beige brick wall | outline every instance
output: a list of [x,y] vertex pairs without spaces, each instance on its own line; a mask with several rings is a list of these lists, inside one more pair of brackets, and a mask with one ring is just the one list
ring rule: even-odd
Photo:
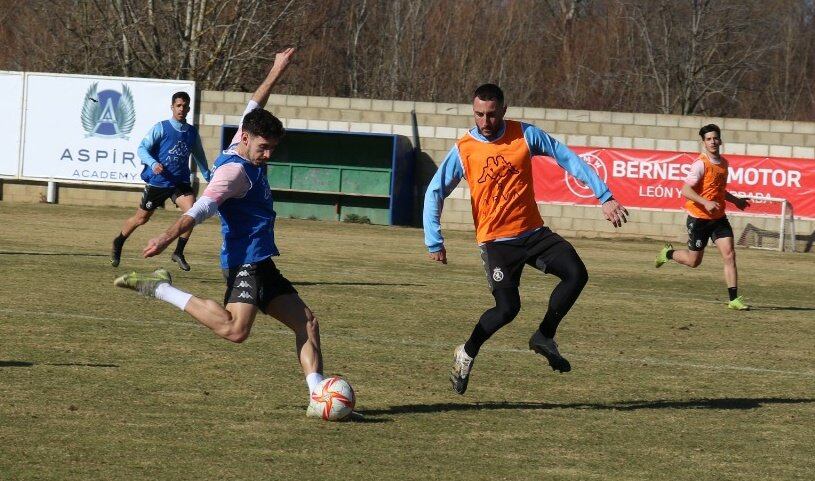
[[[815,160],[815,122],[789,122],[764,120],[535,108],[510,106],[507,116],[535,124],[568,145],[691,151],[698,151],[697,132],[701,124],[716,123],[723,128],[724,153],[736,154],[788,156]],[[287,128],[398,134],[412,138],[411,111],[416,111],[423,156],[416,167],[417,189],[417,219],[425,186],[457,138],[472,125],[471,105],[465,104],[437,103],[327,97],[271,95],[266,108],[281,118]],[[548,224],[566,236],[621,236],[676,240],[684,239],[684,213],[632,208],[632,221],[622,229],[613,230],[603,218],[599,208],[558,205],[541,205],[540,210]],[[210,163],[220,151],[222,125],[237,124],[252,93],[201,91],[195,121]],[[138,203],[140,188],[63,187],[59,190],[59,201],[65,203],[134,206]],[[472,230],[468,188],[462,184],[446,203],[442,220],[444,228]],[[6,180],[2,181],[2,200],[12,202],[39,202],[45,195],[45,184]],[[799,233],[811,233],[815,228],[815,221],[800,221]]]

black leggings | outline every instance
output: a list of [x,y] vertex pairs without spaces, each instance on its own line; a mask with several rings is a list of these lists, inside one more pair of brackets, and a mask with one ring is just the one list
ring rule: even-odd
[[[571,245],[566,245],[569,247],[554,250],[529,261],[527,263],[547,273],[556,276],[562,280],[556,285],[551,294],[547,311],[539,327],[544,336],[553,338],[560,322],[574,304],[588,280],[588,275],[585,265]],[[465,345],[465,349],[468,355],[475,356],[483,343],[502,327],[512,321],[517,315],[521,307],[518,287],[497,289],[492,292],[496,306],[484,312]]]

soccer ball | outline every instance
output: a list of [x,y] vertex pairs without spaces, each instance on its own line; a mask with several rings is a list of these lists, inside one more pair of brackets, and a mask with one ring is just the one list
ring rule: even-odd
[[325,379],[320,383],[312,394],[307,414],[311,417],[318,417],[328,421],[339,421],[344,419],[350,415],[354,408],[355,404],[355,396],[352,386],[345,380],[336,376]]

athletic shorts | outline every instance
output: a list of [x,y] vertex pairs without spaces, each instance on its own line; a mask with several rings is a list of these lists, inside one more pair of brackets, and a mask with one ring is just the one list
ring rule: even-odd
[[545,273],[547,272],[546,263],[568,251],[574,251],[573,246],[567,241],[547,227],[543,227],[534,233],[524,238],[505,241],[489,242],[480,246],[482,261],[486,274],[488,285],[491,291],[501,288],[519,288],[523,268],[527,264]]
[[734,237],[732,228],[726,216],[715,220],[700,219],[688,216],[686,222],[688,234],[688,249],[692,251],[701,251],[705,249],[709,238],[714,242],[719,238]]
[[191,184],[183,183],[172,187],[166,188],[146,185],[141,199],[140,208],[147,211],[153,211],[160,206],[164,205],[165,201],[170,197],[175,205],[177,197],[194,194]]
[[242,265],[234,268],[222,269],[227,285],[224,297],[224,304],[235,303],[245,303],[255,305],[265,314],[270,301],[279,296],[289,294],[297,294],[296,290],[288,279],[282,275],[270,257],[257,263]]

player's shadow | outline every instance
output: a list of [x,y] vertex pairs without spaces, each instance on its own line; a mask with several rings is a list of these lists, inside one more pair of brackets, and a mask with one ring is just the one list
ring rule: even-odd
[[409,286],[426,287],[426,284],[402,283],[391,283],[369,282],[315,282],[301,281],[299,282],[292,282],[293,285],[302,286],[336,285],[339,286]]
[[92,367],[115,368],[121,367],[116,364],[92,363],[36,363],[28,361],[4,360],[0,360],[0,368],[11,367],[32,367],[36,365],[66,367],[74,366],[79,367]]
[[[292,284],[296,286],[372,286],[376,287],[385,286],[405,286],[426,287],[426,284],[406,283],[367,282],[347,282],[299,281],[292,281]],[[219,284],[224,284],[224,279],[200,278],[196,281],[206,284],[210,283]]]
[[368,417],[410,414],[421,414],[462,411],[527,410],[546,410],[557,409],[631,411],[646,409],[701,409],[724,410],[747,410],[760,408],[765,405],[778,404],[798,404],[815,402],[814,398],[704,398],[700,399],[678,400],[628,401],[602,403],[564,403],[516,402],[456,403],[446,403],[403,405],[390,406],[386,409],[376,409],[360,411]]
[[32,362],[24,361],[4,360],[0,360],[0,368],[7,367],[30,367],[35,364]]
[[760,311],[815,311],[815,308],[811,307],[785,306],[771,306],[751,305],[750,308],[751,310]]
[[69,253],[47,252],[36,252],[14,251],[0,251],[0,255],[19,255],[42,256],[71,256],[94,257],[107,257],[111,254],[85,253]]

